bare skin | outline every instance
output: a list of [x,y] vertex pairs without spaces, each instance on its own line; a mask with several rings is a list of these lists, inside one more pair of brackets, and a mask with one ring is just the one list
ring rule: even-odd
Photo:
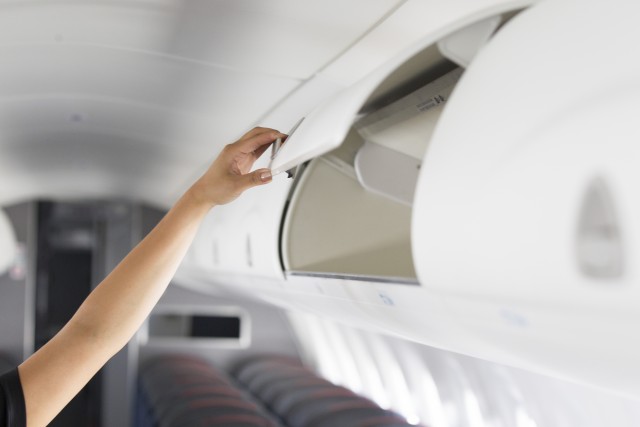
[[204,175],[184,194],[148,236],[128,254],[88,297],[65,327],[44,346],[18,367],[25,399],[28,427],[45,427],[110,358],[126,344],[142,324],[164,292],[193,239],[202,220],[213,207],[234,201],[244,190],[272,181],[269,169],[261,169],[250,173],[253,164],[275,139],[284,135],[272,129],[254,128],[233,144],[226,146]]

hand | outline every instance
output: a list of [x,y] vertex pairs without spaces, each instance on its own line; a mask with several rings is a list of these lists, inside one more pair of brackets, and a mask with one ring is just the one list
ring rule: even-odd
[[204,175],[193,185],[192,190],[198,200],[211,206],[225,204],[234,200],[243,192],[249,188],[271,182],[272,178],[270,169],[259,169],[250,173],[253,164],[277,138],[283,138],[287,136],[273,129],[256,127],[244,135],[236,142],[226,146]]

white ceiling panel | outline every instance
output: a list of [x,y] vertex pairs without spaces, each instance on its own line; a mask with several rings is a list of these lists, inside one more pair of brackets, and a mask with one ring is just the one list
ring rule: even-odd
[[[0,69],[0,99],[39,94],[79,94],[135,100],[137,102],[179,108],[175,103],[186,78],[202,66],[155,54],[149,54],[112,48],[77,45],[62,45],[58,46],[44,45],[15,45],[13,46],[0,46],[0,61],[3,65]],[[219,70],[210,68],[209,74],[216,74]],[[216,77],[224,78],[227,71],[222,70],[223,75]]]
[[0,155],[3,161],[0,170],[0,202],[32,195],[48,195],[52,197],[109,196],[114,191],[122,197],[142,198],[166,206],[199,173],[226,143],[230,142],[259,120],[261,116],[298,86],[299,80],[219,68],[169,57],[102,47],[33,45],[0,47],[0,60],[7,65],[0,68]]
[[406,0],[392,15],[355,44],[341,57],[337,59],[322,72],[323,76],[345,85],[351,85],[416,43],[422,43],[422,39],[427,35],[443,35],[462,24],[476,21],[502,12],[526,7],[539,0]]
[[[14,123],[19,120],[16,116],[22,113],[29,115],[22,122],[37,126],[37,122],[29,119],[32,115],[19,106],[25,99],[35,103],[34,108],[41,109],[39,99],[54,109],[58,107],[59,111],[51,113],[53,118],[67,120],[74,112],[100,121],[100,114],[120,115],[120,108],[150,109],[160,116],[166,128],[175,117],[182,123],[184,115],[194,115],[199,119],[205,118],[214,128],[225,127],[230,128],[221,135],[235,135],[245,127],[250,125],[297,86],[298,80],[211,67],[198,63],[181,61],[174,58],[119,50],[81,46],[69,46],[54,48],[37,45],[28,48],[0,47],[0,62],[6,65],[0,68],[0,106],[3,106],[0,123],[10,121]],[[116,111],[109,113],[103,108],[102,113],[83,111],[93,103],[111,106]],[[119,119],[112,122],[113,126],[120,126]],[[12,102],[18,110],[12,111]],[[75,111],[69,111],[72,103]]]
[[65,1],[45,0],[0,0],[0,44],[81,44],[115,47],[171,54],[234,69],[241,69],[302,79],[308,78],[342,53],[402,4],[406,0],[326,0],[322,2],[287,0],[186,0],[127,1],[69,0]]
[[130,140],[111,135],[102,135],[85,132],[67,133],[48,132],[44,134],[32,134],[22,135],[26,139],[14,138],[13,143],[1,145],[0,151],[0,205],[22,199],[40,197],[71,199],[94,198],[108,198],[112,197],[138,199],[159,205],[169,205],[173,200],[176,187],[186,183],[199,161],[163,147],[149,148],[144,144],[135,144]]
[[326,0],[322,1],[276,0],[190,0],[183,3],[183,12],[177,28],[175,44],[171,48],[173,53],[238,69],[255,70],[270,74],[306,79],[330,62],[401,4],[404,0]]
[[82,132],[111,133],[141,141],[147,141],[152,144],[171,143],[164,140],[164,130],[167,117],[178,116],[176,112],[147,104],[137,104],[131,101],[112,98],[87,97],[70,95],[49,97],[41,96],[16,98],[10,101],[0,101],[0,133],[5,143],[10,142],[15,135],[24,134],[27,129],[29,133],[64,132]]
[[259,120],[304,82],[333,60],[400,5],[405,0],[368,0],[309,2],[281,0],[0,0],[0,191],[0,203],[27,197],[132,197],[167,205],[203,170],[222,147],[256,124],[270,126]]
[[164,51],[168,43],[172,38],[181,4],[178,0],[158,1],[93,1],[89,0],[63,1],[48,0],[32,1],[27,0],[9,1],[0,1],[0,44],[65,44],[69,43],[114,46],[154,51]]

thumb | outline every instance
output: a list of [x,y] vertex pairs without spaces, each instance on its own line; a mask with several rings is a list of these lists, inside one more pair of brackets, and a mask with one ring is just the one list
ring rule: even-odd
[[271,169],[262,168],[242,176],[242,188],[247,189],[256,186],[265,184],[271,182],[272,178]]

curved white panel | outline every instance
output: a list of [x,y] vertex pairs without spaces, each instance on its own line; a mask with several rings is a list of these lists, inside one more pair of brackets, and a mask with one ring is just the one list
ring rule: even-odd
[[[442,117],[427,153],[417,188],[413,221],[414,259],[420,281],[427,288],[442,293],[464,326],[486,342],[473,351],[476,355],[640,396],[640,370],[635,362],[640,355],[633,325],[638,322],[637,246],[640,241],[640,199],[637,192],[640,130],[637,125],[640,97],[636,79],[640,72],[640,56],[637,49],[639,4],[625,1],[584,3],[568,0],[541,3],[511,20],[468,68]],[[594,182],[603,182],[606,194],[592,195]],[[590,265],[607,274],[595,274],[583,264]]]
[[473,21],[500,14],[520,6],[520,2],[515,3],[507,2],[497,2],[498,4],[485,5],[486,9],[467,11],[459,8],[456,19],[434,27],[431,32],[425,32],[423,37],[417,41],[375,70],[362,80],[342,92],[337,96],[325,102],[310,113],[283,146],[274,160],[271,169],[277,174],[288,170],[313,158],[326,153],[340,146],[344,140],[353,122],[364,104],[385,79],[401,66],[426,48],[435,44],[440,38],[461,28]]
[[416,182],[420,168],[420,161],[415,158],[375,143],[367,142],[360,149],[355,159],[355,170],[360,184],[369,191],[382,195],[400,203],[412,205]]
[[427,34],[438,34],[443,37],[458,29],[488,17],[494,16],[504,11],[525,8],[539,0],[407,0],[382,22],[365,35],[346,52],[322,70],[321,75],[344,85],[351,85],[365,77],[369,72],[383,66],[389,59],[399,55],[408,48],[424,39]]
[[469,26],[445,38],[438,42],[438,47],[444,56],[461,66],[466,68],[471,62],[480,49],[484,46],[493,34],[499,25],[501,21],[499,17],[492,17]]
[[257,121],[262,114],[298,85],[298,81],[257,74],[243,74],[220,68],[211,68],[158,54],[133,52],[125,50],[84,46],[65,46],[32,45],[0,47],[0,56],[5,64],[0,71],[0,166],[0,187],[10,187],[0,193],[0,201],[7,202],[41,195],[51,197],[123,197],[141,199],[163,206],[169,206],[177,197],[205,168],[224,144],[232,141],[247,129],[249,123]]

